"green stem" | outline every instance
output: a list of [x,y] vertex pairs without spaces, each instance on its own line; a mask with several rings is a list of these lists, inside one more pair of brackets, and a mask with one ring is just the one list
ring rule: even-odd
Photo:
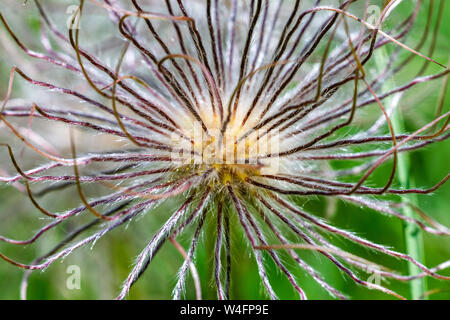
[[[422,263],[424,262],[425,256],[423,242],[423,236],[421,230],[417,225],[405,222],[403,228],[403,233],[405,244],[407,254],[414,259]],[[411,174],[411,161],[408,153],[399,153],[397,167],[397,179],[402,189],[415,188],[414,178]],[[416,300],[422,298],[427,289],[426,277],[410,281],[410,291],[411,299]],[[400,107],[392,106],[396,108],[391,118],[392,125],[396,134],[401,133],[405,131],[404,120]],[[381,48],[375,58],[379,70],[383,70],[389,58],[385,48]],[[402,196],[402,202],[417,205],[418,201],[416,194],[411,194]],[[412,276],[420,273],[421,271],[417,266],[408,261],[408,274]],[[417,218],[415,213],[410,206],[404,206],[402,211],[405,216],[413,218]],[[390,78],[383,86],[384,89],[389,89],[393,87],[394,81]],[[384,105],[387,106],[391,105],[393,99],[385,99]]]

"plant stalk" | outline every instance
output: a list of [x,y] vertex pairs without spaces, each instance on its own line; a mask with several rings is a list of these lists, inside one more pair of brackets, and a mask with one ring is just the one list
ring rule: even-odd
[[[423,241],[423,235],[421,229],[415,224],[404,222],[403,227],[403,234],[406,253],[411,257],[419,262],[424,263],[425,255]],[[397,165],[397,180],[402,189],[415,188],[415,183],[414,178],[411,173],[411,161],[408,153],[399,153]],[[384,105],[388,108],[394,108],[391,119],[395,134],[403,133],[405,128],[403,115],[399,105],[392,105],[393,102],[399,104],[400,99],[392,99],[392,97],[384,100]],[[426,299],[423,294],[427,291],[427,284],[426,277],[410,281],[410,296],[412,300]],[[386,64],[389,60],[389,56],[385,48],[380,48],[375,58],[377,66],[381,71],[385,68]],[[416,194],[402,195],[402,202],[418,206],[418,199]],[[422,272],[417,266],[408,261],[408,275],[413,276]],[[410,206],[404,206],[402,212],[406,217],[417,218],[415,213]],[[391,78],[384,83],[383,87],[388,90],[394,87],[395,83]]]

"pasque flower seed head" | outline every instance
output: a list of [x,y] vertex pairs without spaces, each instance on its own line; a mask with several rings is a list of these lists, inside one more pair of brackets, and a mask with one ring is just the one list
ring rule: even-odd
[[[367,280],[367,273],[400,281],[409,281],[427,276],[447,280],[438,272],[449,265],[448,261],[431,269],[409,255],[370,241],[352,232],[337,227],[302,206],[305,199],[330,198],[372,209],[400,220],[432,234],[448,236],[450,231],[414,206],[392,195],[427,194],[437,190],[449,177],[436,177],[436,185],[428,189],[395,187],[400,155],[449,138],[449,112],[445,113],[442,98],[437,107],[439,112],[434,120],[410,132],[398,132],[393,118],[401,96],[420,88],[420,84],[447,79],[449,71],[427,48],[427,38],[436,38],[432,25],[433,14],[429,15],[422,39],[411,39],[420,10],[427,8],[432,12],[435,1],[406,1],[408,10],[401,21],[393,19],[400,1],[387,1],[384,7],[376,6],[382,1],[218,0],[177,0],[149,1],[89,0],[70,7],[65,24],[53,22],[50,5],[36,1],[27,4],[35,6],[42,22],[41,52],[31,50],[12,25],[6,12],[0,15],[4,30],[32,62],[46,65],[38,75],[31,75],[20,65],[12,69],[7,93],[0,115],[3,128],[14,134],[28,150],[45,163],[27,169],[18,156],[22,150],[3,143],[2,163],[11,162],[17,174],[0,177],[2,183],[13,183],[29,196],[36,209],[53,219],[28,240],[19,241],[0,236],[1,242],[17,245],[31,244],[68,222],[76,223],[80,217],[92,215],[95,220],[71,233],[52,252],[27,265],[0,254],[2,259],[28,270],[21,293],[25,296],[29,271],[45,268],[79,248],[94,243],[112,230],[136,220],[138,215],[153,213],[160,204],[178,205],[140,253],[117,298],[124,299],[134,283],[140,279],[164,243],[171,240],[185,256],[173,293],[175,300],[182,297],[187,276],[191,269],[199,293],[199,282],[211,280],[198,278],[194,259],[202,235],[213,244],[214,285],[219,299],[230,298],[233,251],[232,233],[240,233],[245,237],[267,298],[278,299],[266,266],[270,258],[303,300],[308,296],[293,270],[301,268],[334,298],[348,298],[316,270],[315,263],[304,261],[299,250],[312,250],[331,262],[347,278],[363,286],[402,298],[383,283]],[[358,257],[332,241],[329,235],[353,242],[382,254],[403,260],[418,268],[421,273],[404,275]],[[59,213],[50,212],[40,202],[40,196],[49,193],[56,194],[68,186],[81,206]],[[16,77],[30,84],[29,104],[17,104],[12,89]],[[386,167],[383,185],[372,187],[369,183],[383,163]],[[186,252],[176,240],[182,233],[191,240]],[[72,133],[62,143],[56,123]],[[32,129],[20,128],[20,117],[33,120]],[[53,132],[51,139],[39,139],[40,129]],[[423,69],[411,72],[411,61],[423,63]],[[351,167],[337,170],[334,163],[347,161]],[[95,198],[91,185],[108,192]],[[418,218],[405,215],[402,207],[418,212]],[[434,74],[426,73],[433,66]]]

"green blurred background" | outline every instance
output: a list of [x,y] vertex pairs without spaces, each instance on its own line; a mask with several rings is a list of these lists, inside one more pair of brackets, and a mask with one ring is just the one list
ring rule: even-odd
[[[117,294],[122,282],[127,276],[135,258],[170,212],[170,206],[165,206],[133,222],[128,226],[117,229],[103,238],[94,246],[78,250],[62,261],[54,264],[44,272],[36,271],[31,277],[29,284],[29,299],[111,299]],[[391,246],[400,251],[405,251],[402,235],[402,223],[370,210],[336,201],[329,201],[319,197],[302,201],[302,205],[311,212],[328,219],[335,225],[354,231],[370,240]],[[29,238],[44,222],[26,197],[11,186],[0,185],[0,234],[17,239]],[[184,260],[169,242],[164,246],[143,277],[131,291],[129,299],[169,299],[176,280],[177,271]],[[237,299],[264,299],[259,281],[257,270],[250,255],[241,232],[237,229],[233,237],[233,251],[231,297]],[[449,172],[450,141],[444,141],[411,154],[412,174],[418,187],[432,186]],[[442,81],[435,81],[418,86],[405,95],[400,103],[405,119],[406,129],[413,131],[433,119]],[[321,272],[330,283],[353,299],[389,299],[392,297],[360,287],[341,274],[333,265],[312,252],[299,252],[300,256]],[[29,262],[46,252],[64,237],[66,231],[75,226],[65,225],[63,229],[50,233],[34,244],[26,247],[16,247],[0,242],[0,252],[24,262]],[[419,196],[419,207],[446,226],[450,226],[450,182],[431,195]],[[32,61],[23,56],[18,49],[16,58],[2,24],[0,31],[1,39],[0,70],[0,95],[5,96],[11,66],[21,61]],[[202,236],[196,260],[201,279],[204,298],[215,299],[213,280],[210,275],[212,260],[208,253],[210,236]],[[0,299],[18,299],[22,270],[0,260]],[[16,25],[26,23],[27,30],[19,30],[30,40],[39,35],[39,20],[31,2],[20,10],[21,4],[11,9],[12,16],[6,16]],[[425,234],[426,266],[434,266],[450,258],[450,239]],[[444,17],[433,58],[443,63],[448,63],[450,48],[450,2],[445,5]],[[390,259],[350,244],[331,239],[342,247],[387,267],[406,273],[407,267],[405,262]],[[282,299],[296,299],[297,295],[282,274],[269,262],[268,267],[274,288]],[[297,267],[295,273],[310,299],[330,299],[329,295],[301,270]],[[57,198],[44,198],[42,204],[57,211],[78,204],[68,192]],[[429,299],[450,299],[450,282],[428,279],[428,290],[437,290]],[[67,268],[72,265],[80,266],[81,273],[81,290],[67,290],[66,283],[68,277]],[[427,6],[423,6],[409,43],[413,44],[421,37],[427,14]],[[408,284],[390,281],[382,284],[408,297]],[[391,165],[385,165],[369,182],[374,185],[382,185]],[[413,74],[422,66],[423,61],[416,57],[405,72],[405,76]],[[189,276],[186,294],[187,298],[195,298],[192,280]],[[17,96],[26,92],[27,85],[18,85],[13,93]],[[0,155],[0,167],[4,167],[9,160],[3,149]],[[349,162],[332,163],[334,167],[347,167],[355,163]],[[450,94],[447,95],[443,111],[449,111]],[[367,114],[379,115],[379,109],[374,105]],[[400,22],[402,12],[409,12],[400,8],[394,15]],[[426,73],[438,72],[437,68],[430,66]],[[188,239],[185,235],[179,241],[186,246]],[[450,276],[450,269],[441,273]],[[6,129],[2,126],[0,133]]]

